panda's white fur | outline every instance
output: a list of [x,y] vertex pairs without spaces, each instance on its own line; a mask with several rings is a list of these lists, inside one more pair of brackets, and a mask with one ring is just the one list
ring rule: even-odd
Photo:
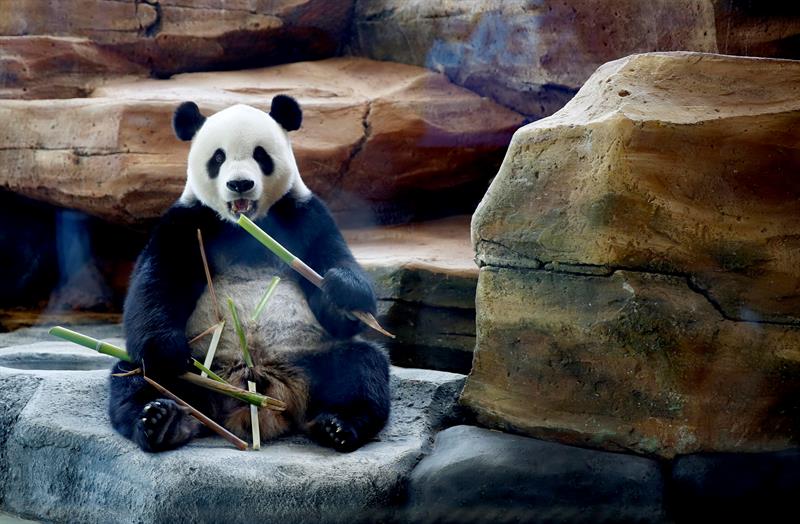
[[[274,203],[290,191],[299,199],[308,199],[311,193],[300,176],[287,131],[265,112],[247,105],[237,104],[211,115],[193,138],[187,165],[187,182],[179,201],[186,205],[199,201],[215,210],[223,218],[235,223],[239,216],[231,211],[229,203],[241,197],[257,202],[255,212],[248,217],[254,220],[263,217]],[[266,180],[253,156],[253,151],[258,146],[263,147],[270,156],[274,165],[274,171]],[[206,163],[217,149],[223,149],[226,157],[217,177],[211,179],[207,174]],[[235,193],[225,185],[232,180],[251,180],[255,186],[245,194]]]

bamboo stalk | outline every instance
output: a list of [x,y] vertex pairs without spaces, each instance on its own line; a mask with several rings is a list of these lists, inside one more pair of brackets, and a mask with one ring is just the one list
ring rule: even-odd
[[60,326],[55,326],[49,330],[49,334],[56,336],[74,343],[127,362],[133,361],[125,350],[113,345]]
[[277,286],[281,279],[278,276],[274,276],[271,281],[266,290],[263,297],[262,297],[252,315],[251,320],[256,321],[271,298]]
[[249,368],[253,368],[253,362],[247,346],[247,340],[241,323],[239,319],[237,310],[232,298],[228,297],[227,300],[232,317],[236,334],[237,334],[244,357],[245,363]]
[[191,415],[222,437],[230,442],[239,449],[243,451],[247,450],[248,446],[246,442],[240,439],[214,421],[192,406],[173,393],[143,374],[144,380],[162,394],[171,399],[180,405],[188,409]]
[[201,256],[207,281],[208,286],[217,317],[218,322],[222,321],[223,318],[219,306],[212,279],[211,277],[204,246],[201,229],[197,228],[197,234]]
[[222,393],[235,398],[242,400],[258,407],[267,408],[276,411],[284,411],[286,407],[285,403],[277,399],[257,393],[250,392],[226,383],[221,383],[208,378],[203,378],[196,374],[190,373],[186,373],[180,377],[186,381],[205,388]]
[[[192,373],[183,373],[179,378],[204,388],[218,392],[257,406],[282,411],[286,409],[285,403],[281,401],[258,393],[254,393],[225,383],[221,383]],[[50,329],[49,333],[69,341],[128,362],[133,361],[125,350],[113,345],[59,326]]]
[[[317,272],[302,261],[285,248],[245,215],[240,215],[237,223],[283,261],[318,288],[322,288],[323,278]],[[371,328],[383,334],[392,338],[396,338],[395,336],[381,327],[379,323],[372,314],[362,311],[352,311],[350,313]]]

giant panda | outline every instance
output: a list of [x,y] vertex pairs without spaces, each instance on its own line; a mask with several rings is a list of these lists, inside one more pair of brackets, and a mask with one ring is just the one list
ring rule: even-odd
[[[371,283],[353,257],[325,204],[307,188],[300,176],[287,133],[301,126],[302,112],[295,99],[285,95],[274,96],[269,113],[247,105],[235,105],[205,118],[193,102],[183,102],[173,114],[173,128],[179,140],[190,141],[186,185],[180,198],[159,221],[135,265],[125,303],[123,317],[127,349],[134,363],[118,362],[110,376],[109,415],[114,429],[149,452],[175,449],[206,431],[183,407],[157,393],[138,375],[119,376],[137,367],[189,403],[244,439],[251,435],[249,405],[176,379],[178,375],[190,370],[189,359],[193,356],[202,362],[209,338],[191,347],[187,341],[216,322],[216,314],[206,282],[196,232],[201,229],[217,296],[232,298],[244,319],[248,317],[273,274],[282,278],[266,312],[254,322],[246,322],[248,341],[255,368],[246,368],[227,308],[220,306],[227,320],[212,369],[232,384],[246,388],[248,379],[256,382],[258,391],[284,401],[288,407],[283,413],[259,409],[259,429],[264,440],[295,431],[305,432],[317,443],[343,452],[355,450],[382,430],[390,410],[388,359],[382,347],[357,336],[364,326],[346,312],[356,310],[375,313],[376,302]],[[302,279],[234,222],[242,215],[247,216],[325,278],[321,290]]]

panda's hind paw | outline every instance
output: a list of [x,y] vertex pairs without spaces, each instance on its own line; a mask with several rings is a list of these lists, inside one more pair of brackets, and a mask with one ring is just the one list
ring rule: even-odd
[[153,452],[166,450],[175,448],[187,442],[196,434],[200,424],[186,412],[186,410],[170,399],[157,399],[145,405],[140,414],[134,430],[134,440],[143,450]]
[[310,425],[310,434],[313,439],[322,445],[333,448],[341,452],[347,452],[355,450],[359,447],[359,441],[357,433],[353,426],[335,415],[331,414],[324,414],[315,418]]

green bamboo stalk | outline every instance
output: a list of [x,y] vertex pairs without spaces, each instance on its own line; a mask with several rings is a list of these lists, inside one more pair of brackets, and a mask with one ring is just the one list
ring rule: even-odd
[[291,265],[293,261],[297,258],[247,217],[241,214],[237,223],[282,260],[287,264]]
[[245,361],[248,367],[253,368],[253,362],[248,349],[246,338],[242,325],[240,321],[236,307],[231,297],[228,297],[228,304],[234,324],[235,331],[238,337]]
[[228,382],[226,381],[197,360],[192,357],[192,362],[195,368],[206,374],[210,378],[218,382],[227,384]]
[[113,345],[60,326],[55,326],[49,330],[49,334],[56,336],[74,343],[127,362],[133,362],[126,350]]
[[266,290],[264,295],[258,304],[255,310],[252,315],[251,320],[256,321],[271,298],[277,286],[281,279],[277,276],[274,276]]
[[[242,214],[236,223],[238,224],[277,256],[310,282],[317,287],[321,289],[324,279],[316,271],[286,249],[262,229],[248,218]],[[393,334],[385,330],[379,323],[372,314],[364,311],[350,311],[349,314],[361,321],[369,327],[378,332],[391,338],[397,338]]]

